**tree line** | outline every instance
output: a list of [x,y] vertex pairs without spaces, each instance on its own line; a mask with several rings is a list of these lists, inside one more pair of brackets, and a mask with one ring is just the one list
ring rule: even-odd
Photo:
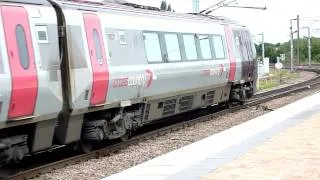
[[[277,57],[280,57],[280,54],[285,54],[286,56],[286,61],[290,61],[290,51],[291,53],[290,45],[290,41],[283,43],[278,43],[274,44],[270,43],[265,43],[265,57],[269,57],[271,63],[272,61],[273,63],[277,61]],[[320,39],[318,38],[312,37],[311,40],[311,58],[313,62],[320,62]],[[306,38],[302,38],[304,39],[300,39],[299,46],[299,51],[300,63],[304,63],[308,62],[308,39]],[[296,63],[297,57],[297,39],[293,39],[294,49],[294,60]],[[259,45],[255,44],[257,54],[261,59],[262,55],[262,46],[260,43]]]
[[160,5],[160,9],[166,11],[171,11],[175,12],[175,10],[173,10],[170,3],[168,5],[167,2],[164,0],[163,0]]

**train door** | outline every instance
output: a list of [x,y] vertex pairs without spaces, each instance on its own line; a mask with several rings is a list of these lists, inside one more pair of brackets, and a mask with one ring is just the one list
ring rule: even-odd
[[24,7],[14,6],[1,6],[0,9],[3,20],[4,31],[11,74],[12,80],[12,88],[10,102],[9,107],[8,118],[11,119],[28,116],[32,116],[35,108],[38,90],[38,80],[36,67],[35,62],[34,50],[32,44],[32,40],[29,23],[27,11]]
[[229,77],[229,81],[234,81],[235,79],[237,65],[236,64],[236,59],[233,48],[232,36],[232,32],[231,28],[226,26],[225,28],[226,38],[228,53],[230,64],[230,70]]
[[251,40],[250,35],[248,31],[242,31],[242,35],[246,49],[248,57],[248,67],[247,74],[246,74],[248,78],[248,80],[252,77],[253,73],[253,68],[254,64],[253,57],[253,52]]
[[88,46],[92,68],[93,78],[91,95],[90,102],[91,105],[99,105],[104,104],[106,100],[109,82],[109,72],[108,67],[102,35],[100,20],[98,16],[94,14],[84,13],[83,15],[85,28],[87,39]]
[[242,80],[246,80],[248,75],[249,67],[249,62],[248,53],[246,48],[245,43],[243,36],[239,30],[235,30],[234,33],[235,40],[237,51],[238,49],[241,59],[241,68],[242,73],[241,78]]

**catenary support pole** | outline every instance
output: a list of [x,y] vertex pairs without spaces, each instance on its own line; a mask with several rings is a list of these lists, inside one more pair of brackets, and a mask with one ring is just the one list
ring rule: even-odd
[[293,60],[293,53],[294,55],[293,48],[293,31],[292,22],[292,18],[290,21],[290,46],[291,52],[290,50],[291,60],[291,72],[293,72],[293,65],[294,67]]
[[199,13],[199,0],[193,0],[193,12],[195,13]]
[[264,34],[262,31],[261,35],[262,33],[262,59],[264,63],[265,54],[265,50],[264,41]]
[[299,35],[300,30],[299,23],[299,15],[297,15],[297,62],[299,66],[300,64],[300,51],[299,53],[300,49],[300,45],[299,47],[300,41],[299,43],[300,37],[300,33]]
[[308,27],[308,54],[309,64],[309,68],[311,68],[311,38],[310,31],[310,27]]

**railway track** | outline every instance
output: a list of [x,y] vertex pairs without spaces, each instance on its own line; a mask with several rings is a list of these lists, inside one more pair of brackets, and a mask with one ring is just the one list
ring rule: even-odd
[[281,88],[275,90],[263,92],[256,95],[242,106],[238,106],[217,110],[213,110],[208,114],[202,115],[198,117],[173,124],[141,134],[139,134],[126,141],[122,142],[103,148],[84,154],[77,155],[69,158],[47,164],[27,170],[6,178],[7,179],[27,179],[36,177],[42,174],[50,172],[53,170],[62,168],[69,165],[75,164],[86,161],[92,159],[102,157],[118,151],[129,146],[137,143],[146,139],[155,137],[159,136],[190,126],[194,125],[201,122],[208,121],[214,118],[236,111],[249,107],[258,105],[265,102],[278,98],[309,89],[320,87],[320,69],[306,69],[304,70],[315,72],[319,74],[314,78],[306,81]]

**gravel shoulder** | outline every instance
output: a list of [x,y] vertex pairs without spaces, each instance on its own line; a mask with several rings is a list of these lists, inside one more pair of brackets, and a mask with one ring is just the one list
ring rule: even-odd
[[[262,93],[263,92],[272,90],[288,86],[299,83],[305,81],[309,80],[317,76],[317,73],[313,72],[303,71],[299,71],[298,73],[298,77],[296,78],[286,79],[282,79],[281,83],[282,84],[277,86],[266,90],[262,90],[258,91],[258,93]],[[288,70],[282,70],[285,71],[290,71]]]
[[[128,147],[108,156],[98,159],[94,159],[81,163],[53,171],[51,173],[45,174],[35,179],[59,179],[63,180],[80,179],[94,180],[102,178],[124,170],[141,163],[192,143],[247,121],[269,112],[264,110],[264,108],[254,107],[249,108],[245,109],[216,118],[209,121],[198,123],[192,126],[158,137],[139,142],[140,143]],[[304,92],[277,99],[260,105],[261,107],[266,106],[271,109],[276,109],[286,105],[311,94],[320,91],[318,90],[311,90],[313,91]],[[313,73],[301,72],[299,78],[293,81],[295,84],[299,80],[315,77],[310,75]]]

